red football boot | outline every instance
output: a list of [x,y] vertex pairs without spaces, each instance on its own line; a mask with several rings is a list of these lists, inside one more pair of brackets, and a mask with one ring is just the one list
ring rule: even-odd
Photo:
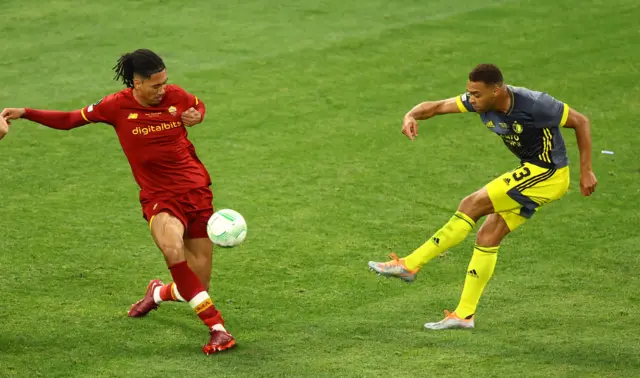
[[236,345],[235,341],[232,335],[226,331],[216,330],[210,330],[210,339],[208,343],[202,349],[205,354],[208,355],[229,349]]
[[131,306],[131,308],[128,312],[128,317],[143,317],[153,310],[157,309],[159,305],[154,301],[154,292],[155,288],[160,287],[164,285],[162,281],[157,279],[151,280],[148,285],[147,290],[144,297]]

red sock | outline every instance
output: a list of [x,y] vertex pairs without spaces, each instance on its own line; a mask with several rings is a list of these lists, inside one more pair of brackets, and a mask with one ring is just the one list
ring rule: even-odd
[[180,293],[185,300],[188,301],[200,319],[210,328],[217,324],[225,325],[219,311],[217,311],[210,297],[204,288],[200,280],[190,268],[185,260],[169,267],[176,286],[180,288]]
[[185,300],[181,295],[177,289],[176,283],[172,282],[165,285],[160,288],[159,294],[161,301],[173,301],[184,302]]

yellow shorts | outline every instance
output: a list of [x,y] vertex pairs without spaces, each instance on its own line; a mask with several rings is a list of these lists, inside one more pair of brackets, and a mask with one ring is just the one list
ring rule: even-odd
[[485,186],[494,207],[494,212],[500,214],[512,232],[529,218],[543,205],[559,199],[567,192],[570,180],[569,166],[558,169],[548,169],[529,163],[525,163],[518,168],[500,176]]

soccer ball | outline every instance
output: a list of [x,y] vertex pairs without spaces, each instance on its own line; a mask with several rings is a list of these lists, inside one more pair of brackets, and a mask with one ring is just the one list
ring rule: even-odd
[[246,237],[247,231],[247,225],[245,220],[241,214],[231,209],[222,209],[215,212],[208,221],[207,226],[207,232],[209,237],[216,245],[224,247],[234,247],[242,243]]

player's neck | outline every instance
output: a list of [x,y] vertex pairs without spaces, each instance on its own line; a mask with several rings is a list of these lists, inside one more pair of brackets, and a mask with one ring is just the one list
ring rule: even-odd
[[145,102],[138,94],[135,89],[132,89],[132,94],[134,98],[141,106],[146,107],[150,107],[151,105]]
[[500,90],[500,92],[497,97],[496,99],[495,106],[495,110],[499,112],[506,113],[508,112],[511,107],[511,102],[512,100],[510,95],[506,86],[503,86]]

